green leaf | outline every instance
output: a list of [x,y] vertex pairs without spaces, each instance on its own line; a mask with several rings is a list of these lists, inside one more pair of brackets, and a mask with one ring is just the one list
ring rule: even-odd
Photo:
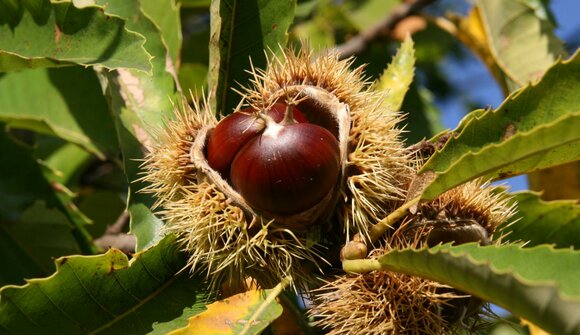
[[[198,63],[185,63],[181,65],[179,70],[178,77],[182,88],[185,93],[191,91],[194,97],[198,97],[202,96],[203,92],[207,90],[207,80],[208,70],[207,65]],[[189,94],[187,97],[189,98]]]
[[250,63],[256,68],[264,68],[266,64],[266,51],[280,52],[280,46],[286,45],[288,27],[292,23],[296,6],[296,0],[254,0],[250,1],[232,0],[212,1],[210,12],[211,16],[211,31],[210,52],[208,86],[213,94],[211,101],[218,114],[226,115],[231,113],[241,99],[232,89],[248,83],[250,76],[246,71],[251,69]]
[[80,251],[88,253],[92,251],[90,238],[81,224],[74,220],[74,209],[70,197],[59,193],[57,184],[51,184],[29,149],[12,141],[4,131],[0,131],[0,159],[3,163],[0,168],[0,285],[11,283],[21,283],[24,278],[49,274],[52,268],[52,258]]
[[41,6],[32,8],[28,6],[26,10],[20,9],[10,16],[10,23],[0,24],[0,55],[2,55],[0,63],[0,71],[8,71],[21,69],[25,66],[60,66],[65,62],[86,65],[100,65],[109,69],[122,68],[130,68],[146,72],[151,70],[150,56],[143,47],[145,41],[143,36],[127,30],[124,21],[117,17],[107,15],[97,8],[92,7],[80,9],[75,7],[69,2],[58,2],[48,3],[44,2]]
[[383,108],[394,111],[400,110],[404,98],[413,80],[415,60],[414,55],[413,42],[411,38],[407,36],[386,70],[373,86],[376,91],[386,92],[383,99],[382,104]]
[[470,243],[458,246],[445,245],[429,249],[413,250],[394,250],[375,260],[344,261],[343,266],[346,271],[363,272],[371,270],[380,270],[395,271],[422,277],[444,283],[498,305],[554,334],[577,334],[580,330],[580,289],[576,269],[580,268],[580,252],[567,249],[556,250],[549,246],[540,246],[532,248],[523,248],[518,245],[489,246],[485,247]]
[[[6,286],[0,290],[0,329],[6,329],[9,333],[58,335],[75,334],[143,334],[152,332],[154,323],[170,322],[173,328],[186,324],[186,318],[202,311],[207,297],[202,281],[197,277],[191,277],[186,273],[177,274],[185,263],[182,255],[178,253],[174,237],[168,237],[155,247],[135,255],[131,261],[120,251],[112,249],[105,254],[97,256],[74,256],[61,258],[56,261],[57,272],[49,278],[28,280],[25,286]],[[154,331],[157,335],[163,331]]]
[[167,335],[192,335],[201,334],[224,335],[230,334],[247,335],[260,334],[267,326],[281,315],[283,308],[276,300],[284,288],[289,284],[290,280],[286,279],[272,289],[262,291],[260,290],[252,290],[229,297],[221,301],[214,302],[213,304],[207,305],[207,310],[190,318],[188,326],[171,332]]
[[580,159],[580,97],[577,93],[580,89],[580,51],[569,60],[556,63],[545,75],[539,83],[529,86],[511,94],[496,111],[476,111],[469,115],[461,123],[443,149],[433,155],[421,170],[418,180],[426,181],[427,186],[422,197],[426,199],[432,199],[443,192],[466,181],[479,177],[496,178],[519,174]]
[[23,212],[19,222],[1,222],[0,227],[0,232],[2,243],[0,249],[0,285],[23,283],[25,277],[41,276],[46,275],[54,271],[54,258],[67,255],[78,254],[80,250],[72,233],[72,228],[66,216],[57,209],[48,209],[43,201],[38,201]]
[[366,1],[351,14],[351,20],[357,27],[359,31],[363,31],[368,29],[379,23],[380,21],[384,19],[386,14],[391,12],[396,6],[400,4],[400,0],[370,0]]
[[549,19],[548,10],[541,0],[480,0],[476,3],[489,44],[489,48],[498,66],[507,77],[508,88],[512,91],[541,77],[545,70],[555,62],[558,57],[565,54],[562,41],[557,38],[554,32],[555,26]]
[[168,62],[167,51],[157,27],[141,10],[140,3],[136,0],[127,1],[123,0],[100,0],[96,2],[107,14],[130,18],[127,22],[127,28],[138,32],[147,38],[146,49],[154,56],[152,76],[129,69],[119,69],[114,72],[101,72],[101,76],[106,84],[106,91],[110,106],[116,119],[117,133],[123,154],[124,169],[128,179],[130,193],[129,200],[129,210],[131,217],[131,231],[137,238],[137,252],[157,243],[161,238],[161,221],[153,215],[150,209],[153,203],[152,196],[136,192],[144,187],[143,182],[136,182],[140,169],[140,161],[143,157],[143,148],[151,139],[149,131],[162,125],[164,119],[170,118],[173,107],[171,100],[175,98],[175,84],[173,75],[166,71]]
[[155,24],[158,28],[169,55],[172,61],[172,66],[175,68],[180,61],[180,54],[182,42],[182,35],[179,5],[176,4],[174,0],[166,0],[162,1],[156,0],[141,0],[140,2],[143,13],[147,15]]
[[427,138],[430,138],[444,129],[441,119],[441,112],[435,104],[433,93],[426,88],[415,84],[411,84],[409,90],[404,99],[401,108],[403,112],[407,113],[406,119],[404,120],[406,132],[403,134],[407,144],[413,144]]
[[52,169],[56,181],[57,181],[61,184],[66,185],[70,182],[74,175],[78,173],[80,169],[87,165],[92,157],[90,153],[76,145],[71,143],[65,143],[42,162]]
[[0,121],[7,123],[10,128],[22,128],[59,137],[67,141],[78,144],[101,159],[107,156],[115,156],[118,152],[118,144],[114,131],[114,124],[110,114],[97,77],[92,70],[76,66],[56,69],[38,69],[26,70],[15,73],[7,73],[0,77]]
[[572,247],[576,249],[580,249],[580,206],[577,201],[569,200],[543,201],[538,194],[527,192],[522,192],[514,194],[514,200],[518,205],[518,211],[511,220],[498,228],[498,234],[505,235],[502,240],[526,242],[526,247],[530,247],[542,244],[553,244],[559,248],[563,248]]

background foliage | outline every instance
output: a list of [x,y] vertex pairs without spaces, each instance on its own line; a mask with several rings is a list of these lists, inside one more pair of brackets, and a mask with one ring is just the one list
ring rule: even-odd
[[[228,115],[240,100],[232,89],[248,82],[247,68],[265,66],[265,50],[276,53],[281,45],[299,46],[306,39],[315,53],[331,47],[346,56],[357,55],[352,67],[366,63],[366,73],[377,88],[392,90],[384,105],[407,112],[405,141],[410,144],[451,134],[451,140],[425,164],[418,180],[417,193],[427,200],[460,183],[482,176],[496,180],[529,173],[532,188],[546,193],[520,192],[514,196],[520,207],[516,218],[505,224],[509,245],[482,247],[472,245],[397,251],[356,267],[400,271],[437,280],[486,299],[555,334],[580,334],[580,296],[574,270],[580,266],[580,170],[578,161],[580,154],[580,56],[553,33],[557,24],[547,0],[477,0],[472,7],[461,1],[423,1],[369,0],[365,1],[217,0],[0,0],[0,204],[0,334],[106,334],[110,333],[189,334],[202,324],[215,333],[260,333],[282,313],[281,300],[288,310],[294,297],[281,294],[287,282],[263,294],[252,291],[232,298],[239,323],[227,329],[218,329],[221,302],[208,295],[202,274],[191,275],[179,271],[185,263],[171,236],[160,236],[161,221],[151,211],[152,198],[137,192],[144,184],[137,182],[144,144],[151,140],[149,131],[171,115],[172,103],[178,103],[182,93],[192,91],[193,96],[208,95],[217,114]],[[453,87],[439,64],[448,58],[461,62],[475,54],[505,95],[505,101],[495,109],[466,100],[465,110],[472,110],[452,132],[443,130],[442,113],[433,101],[466,94]],[[493,334],[536,332],[515,323],[509,327],[499,321],[486,332]],[[314,332],[297,312],[283,318],[284,327],[300,327],[305,334]],[[399,46],[408,32],[413,38]],[[276,323],[265,331],[276,334]]]

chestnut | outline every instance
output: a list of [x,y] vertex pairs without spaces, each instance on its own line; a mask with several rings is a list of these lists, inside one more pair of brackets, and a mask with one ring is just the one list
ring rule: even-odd
[[333,188],[336,184],[340,169],[338,140],[329,131],[317,125],[302,123],[286,125],[269,125],[261,135],[249,141],[236,156],[233,162],[230,176],[233,186],[244,198],[249,204],[258,209],[277,215],[292,215],[306,210],[312,207],[322,200]]
[[[265,129],[265,124],[264,120],[258,117],[255,110],[251,108],[247,108],[241,111],[233,113],[222,120],[219,123],[211,133],[206,146],[206,156],[209,166],[221,174],[224,178],[228,178],[231,164],[238,151],[251,139],[256,136]],[[281,122],[285,114],[287,105],[282,103],[275,103],[267,114],[277,122]],[[293,119],[297,122],[308,122],[303,114],[296,107],[292,107],[292,113]]]
[[210,166],[231,182],[232,186],[251,207],[275,216],[286,216],[296,214],[312,208],[332,191],[337,182],[340,170],[340,153],[338,140],[331,132],[320,126],[309,123],[301,112],[295,107],[280,103],[276,103],[265,113],[247,109],[232,114],[221,121],[212,132],[207,143],[207,159]]

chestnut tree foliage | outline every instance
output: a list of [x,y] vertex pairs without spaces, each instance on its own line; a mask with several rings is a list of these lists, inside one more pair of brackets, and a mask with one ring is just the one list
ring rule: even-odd
[[[450,138],[423,166],[413,184],[415,195],[426,201],[462,183],[481,177],[495,181],[527,173],[534,191],[514,193],[519,210],[501,232],[503,244],[481,247],[475,244],[396,250],[376,259],[344,261],[346,271],[393,271],[431,279],[457,288],[508,310],[514,323],[505,329],[505,321],[490,318],[492,325],[481,333],[525,333],[524,319],[533,333],[543,329],[554,334],[580,334],[580,250],[579,164],[580,139],[580,53],[566,49],[554,33],[557,18],[552,17],[548,0],[478,0],[465,12],[447,2],[380,0],[355,1],[227,0],[0,0],[0,290],[0,334],[241,334],[276,333],[282,329],[297,329],[307,334],[324,331],[310,327],[286,281],[265,291],[250,291],[235,295],[225,302],[208,287],[204,273],[181,271],[186,262],[172,235],[162,236],[162,221],[152,211],[153,198],[138,191],[145,186],[139,179],[144,144],[151,140],[148,132],[170,118],[174,103],[180,103],[182,96],[207,96],[217,114],[230,114],[241,99],[233,89],[249,83],[249,68],[264,68],[268,52],[276,53],[282,45],[297,48],[306,40],[315,53],[328,48],[355,58],[352,67],[367,63],[365,73],[379,88],[392,92],[385,100],[386,107],[406,112],[406,144],[412,145],[424,139],[434,143]],[[491,74],[506,97],[498,108],[476,109],[466,114],[454,130],[443,130],[434,97],[455,95],[437,64],[446,57],[464,58],[475,55]],[[237,321],[220,329],[219,318]]]

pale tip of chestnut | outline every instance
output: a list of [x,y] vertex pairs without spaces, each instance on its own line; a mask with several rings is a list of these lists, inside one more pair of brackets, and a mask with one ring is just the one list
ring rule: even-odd
[[368,254],[368,250],[367,246],[363,242],[355,241],[349,241],[343,247],[340,252],[340,257],[341,261],[348,260],[355,260],[362,259],[366,258]]

